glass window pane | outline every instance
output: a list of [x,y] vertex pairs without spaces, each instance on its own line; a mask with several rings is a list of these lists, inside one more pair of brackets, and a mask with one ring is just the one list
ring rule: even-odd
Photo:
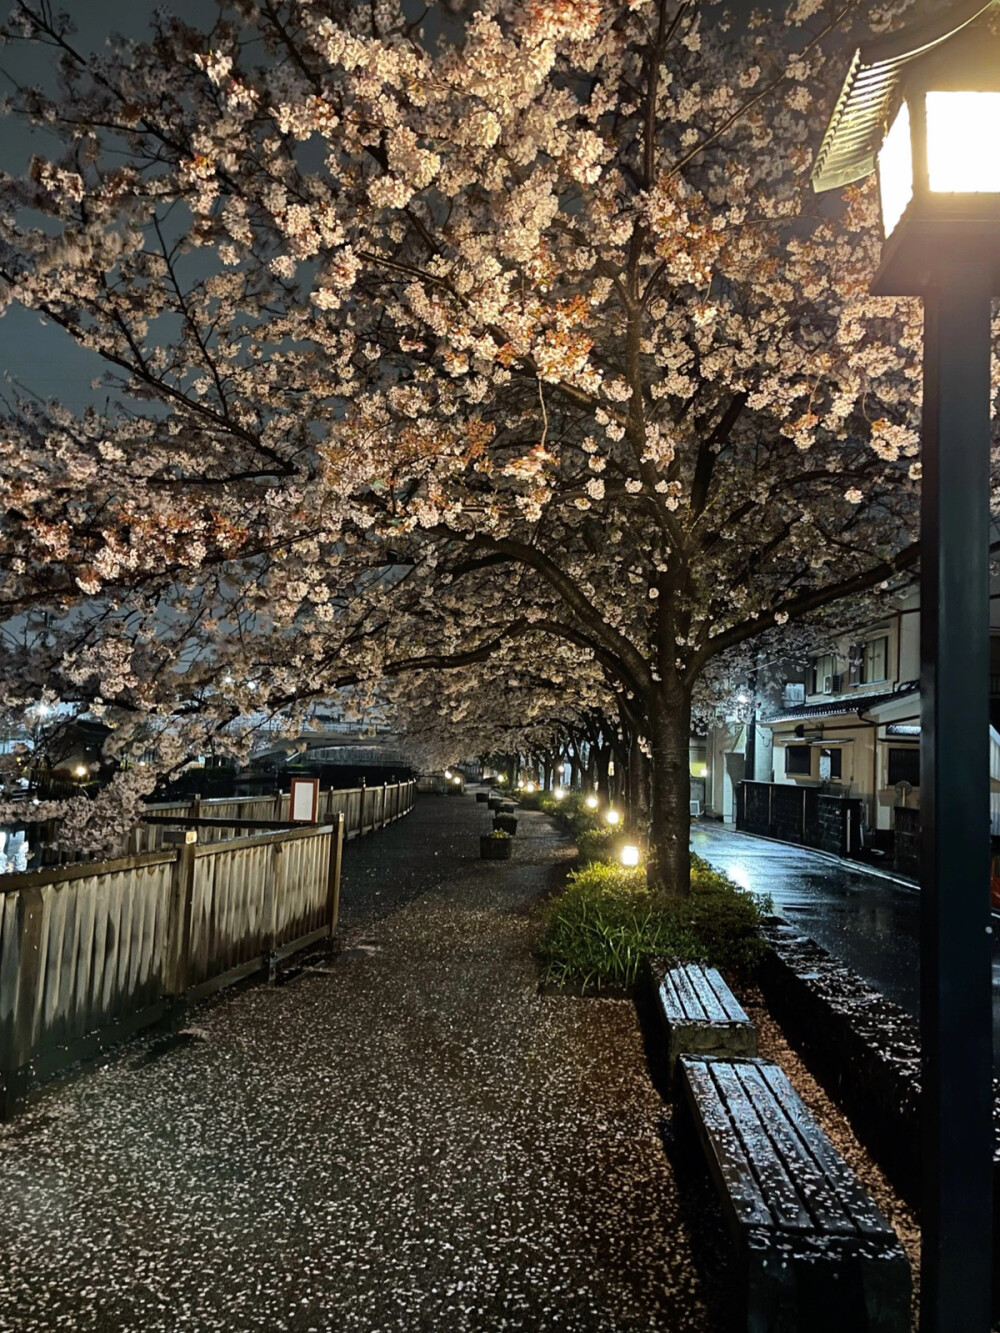
[[897,225],[913,195],[913,171],[909,111],[904,102],[884,141],[878,156],[878,176],[882,210],[884,234],[887,238]]
[[928,177],[930,190],[934,192],[1000,192],[1000,92],[931,91],[926,94]]

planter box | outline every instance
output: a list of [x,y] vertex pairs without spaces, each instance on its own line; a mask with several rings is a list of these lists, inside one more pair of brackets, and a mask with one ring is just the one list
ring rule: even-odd
[[482,791],[476,792],[476,802],[485,803],[489,800],[489,793]]
[[506,832],[512,835],[516,835],[518,822],[516,816],[499,813],[494,817],[493,824],[494,830]]
[[512,838],[496,838],[484,834],[480,839],[480,859],[487,859],[502,860],[511,859],[513,844]]
[[502,798],[491,796],[488,799],[488,808],[492,811],[498,811],[503,803]]
[[513,814],[516,810],[517,807],[513,801],[506,800],[502,800],[497,808],[499,812],[503,814]]

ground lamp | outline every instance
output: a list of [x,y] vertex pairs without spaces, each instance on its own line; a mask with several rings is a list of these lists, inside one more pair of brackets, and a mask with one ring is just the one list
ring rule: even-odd
[[591,794],[586,797],[585,802],[586,807],[592,810],[596,809],[599,803],[596,794]]
[[990,1326],[992,1135],[988,755],[990,410],[991,298],[1000,293],[1000,48],[998,7],[978,0],[939,13],[930,24],[880,37],[856,52],[813,171],[817,191],[847,184],[877,171],[885,242],[872,294],[921,296],[925,305],[921,538],[921,812],[922,825],[921,1028],[923,1055],[923,1134],[921,1328],[939,1333],[986,1333]]
[[624,867],[638,867],[640,858],[640,850],[638,846],[630,844],[623,845],[621,853],[621,862]]
[[605,814],[605,818],[609,825],[616,826],[620,821],[620,815],[618,811],[610,807]]

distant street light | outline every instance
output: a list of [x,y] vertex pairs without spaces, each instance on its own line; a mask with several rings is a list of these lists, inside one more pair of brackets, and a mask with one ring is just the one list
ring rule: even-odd
[[968,0],[923,26],[882,37],[857,50],[814,168],[816,190],[849,184],[877,169],[885,243],[872,294],[921,296],[925,305],[921,528],[921,887],[922,1184],[921,1329],[926,1333],[986,1333],[990,1326],[993,1137],[991,969],[989,930],[989,562],[991,297],[1000,294],[1000,46],[986,15],[997,6]]

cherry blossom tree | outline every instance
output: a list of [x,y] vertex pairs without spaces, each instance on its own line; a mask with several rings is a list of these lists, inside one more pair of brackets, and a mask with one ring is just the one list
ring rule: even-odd
[[815,201],[807,171],[855,23],[884,28],[913,6],[793,0],[780,15],[737,25],[720,5],[679,0],[479,0],[416,18],[396,0],[220,0],[212,29],[200,32],[158,12],[150,39],[89,57],[44,0],[19,0],[5,29],[10,58],[22,41],[50,49],[59,87],[16,89],[10,108],[48,131],[52,152],[1,182],[0,271],[5,299],[31,308],[106,363],[110,407],[81,414],[27,401],[10,414],[0,445],[9,476],[0,603],[45,651],[6,651],[6,676],[51,686],[51,675],[117,713],[228,719],[255,706],[288,707],[346,682],[363,689],[414,670],[462,670],[543,639],[569,646],[611,689],[650,756],[651,874],[667,893],[688,891],[688,753],[693,695],[712,665],[770,630],[882,585],[913,564],[920,322],[918,303],[869,298],[877,235],[870,191],[850,191],[841,205]]

